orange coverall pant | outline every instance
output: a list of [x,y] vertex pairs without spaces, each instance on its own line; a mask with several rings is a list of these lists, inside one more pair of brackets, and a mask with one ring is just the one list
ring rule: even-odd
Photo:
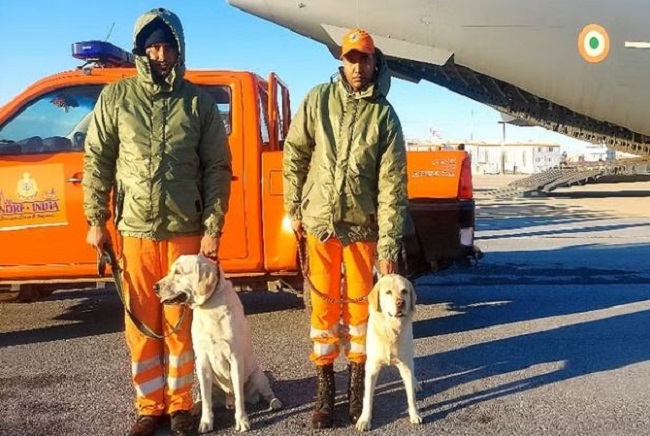
[[128,237],[124,237],[122,241],[123,283],[125,298],[134,316],[158,334],[169,335],[163,339],[153,339],[141,333],[126,314],[125,325],[126,341],[131,354],[133,383],[136,391],[136,409],[139,415],[157,415],[168,414],[180,410],[189,410],[192,406],[191,388],[193,381],[194,358],[191,339],[191,311],[186,307],[183,322],[175,335],[170,333],[181,317],[182,306],[161,304],[152,286],[167,273],[172,263],[182,254],[198,254],[200,247],[200,236],[183,236],[164,241],[157,241]]
[[[376,242],[357,242],[344,247],[339,240],[333,237],[323,243],[308,233],[307,238],[309,273],[310,280],[317,290],[333,299],[353,299],[365,296],[369,293],[373,285],[373,268],[376,252]],[[312,311],[310,336],[313,342],[313,350],[309,359],[317,365],[332,364],[342,348],[350,362],[364,363],[366,358],[365,343],[368,314],[368,304],[367,299],[357,303],[330,303],[312,291],[311,296]],[[341,285],[342,265],[345,277],[343,286]]]

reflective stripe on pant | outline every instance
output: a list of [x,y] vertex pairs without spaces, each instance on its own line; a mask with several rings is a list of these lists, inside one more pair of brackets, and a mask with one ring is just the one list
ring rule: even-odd
[[[131,353],[133,382],[136,390],[136,407],[138,414],[149,415],[159,415],[180,410],[189,410],[192,406],[191,389],[193,381],[194,359],[191,340],[191,311],[186,307],[183,322],[177,333],[160,340],[150,338],[142,334],[125,313],[125,321],[126,341]],[[200,246],[200,236],[174,238],[167,241],[157,241],[128,237],[123,238],[123,247],[124,291],[130,309],[134,316],[158,334],[167,335],[179,321],[182,310],[181,306],[162,305],[153,290],[154,283],[164,276],[175,259],[182,254],[198,254]]]
[[[375,260],[376,242],[359,242],[343,247],[338,239],[332,238],[323,243],[309,233],[307,241],[309,264],[309,274],[311,282],[319,291],[334,299],[341,299],[341,289],[343,289],[343,298],[353,299],[365,296],[370,292],[373,284],[373,275],[372,270]],[[365,341],[368,316],[368,300],[350,304],[330,303],[312,291],[311,296],[312,311],[310,336],[313,342],[313,350],[309,358],[317,365],[325,365],[333,362],[339,353],[339,349],[344,349],[350,362],[365,363]],[[342,288],[341,284],[341,264],[344,268],[345,278]]]

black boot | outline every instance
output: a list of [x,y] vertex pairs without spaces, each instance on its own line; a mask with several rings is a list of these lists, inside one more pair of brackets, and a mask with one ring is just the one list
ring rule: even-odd
[[333,420],[335,396],[335,380],[333,364],[327,365],[320,365],[316,367],[317,371],[317,395],[316,402],[311,419],[312,428],[316,429],[333,428]]
[[352,423],[355,424],[362,412],[363,404],[365,369],[365,364],[352,362],[349,366],[348,400],[349,404],[349,417]]

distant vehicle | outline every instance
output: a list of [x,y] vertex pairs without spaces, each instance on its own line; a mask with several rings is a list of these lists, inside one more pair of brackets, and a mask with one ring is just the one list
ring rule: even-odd
[[451,0],[423,1],[351,0],[228,0],[233,6],[278,24],[324,44],[338,57],[338,43],[348,27],[363,27],[370,32],[379,48],[386,54],[393,75],[412,81],[427,80],[492,107],[515,118],[517,124],[538,125],[582,140],[604,144],[619,151],[646,157],[650,157],[650,125],[647,108],[650,97],[650,40],[647,35],[647,18],[640,10],[642,2],[631,0],[610,1],[576,0],[569,1]]
[[[82,67],[48,77],[35,83],[0,109],[0,280],[0,284],[94,280],[97,276],[96,253],[84,243],[87,226],[83,213],[81,181],[84,139],[93,107],[104,85],[136,73],[129,54],[108,43],[90,41],[74,46],[74,54],[88,62]],[[283,209],[282,171],[282,146],[290,121],[289,90],[273,72],[265,79],[251,72],[188,70],[185,77],[207,90],[215,99],[226,125],[233,161],[232,192],[219,254],[222,267],[234,280],[274,280],[300,276],[296,240]],[[412,151],[407,153],[409,180],[408,191],[411,203],[411,219],[403,261],[411,272],[432,270],[454,261],[465,261],[475,256],[474,239],[474,205],[470,161],[466,153],[457,151]]]

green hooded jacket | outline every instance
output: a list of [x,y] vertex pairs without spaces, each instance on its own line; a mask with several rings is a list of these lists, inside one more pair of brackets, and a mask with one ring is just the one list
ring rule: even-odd
[[323,241],[334,235],[345,245],[360,241],[377,241],[378,259],[397,261],[406,218],[407,202],[406,152],[400,121],[386,97],[390,86],[390,76],[382,54],[376,50],[378,70],[375,81],[359,92],[354,92],[341,73],[337,81],[316,86],[307,94],[291,124],[284,146],[283,171],[285,209],[292,219],[301,220],[306,231]]
[[[175,236],[192,235],[220,235],[229,201],[231,177],[231,159],[225,128],[214,99],[206,92],[184,79],[185,44],[182,26],[177,16],[161,8],[144,13],[136,22],[133,36],[137,75],[108,85],[103,90],[95,106],[85,141],[83,188],[85,214],[89,225],[103,226],[112,215],[109,208],[110,194],[114,189],[116,227],[123,235],[154,240],[165,240]],[[137,37],[143,28],[156,19],[163,20],[171,29],[177,40],[179,51],[179,60],[163,83],[154,81],[148,58]]]

